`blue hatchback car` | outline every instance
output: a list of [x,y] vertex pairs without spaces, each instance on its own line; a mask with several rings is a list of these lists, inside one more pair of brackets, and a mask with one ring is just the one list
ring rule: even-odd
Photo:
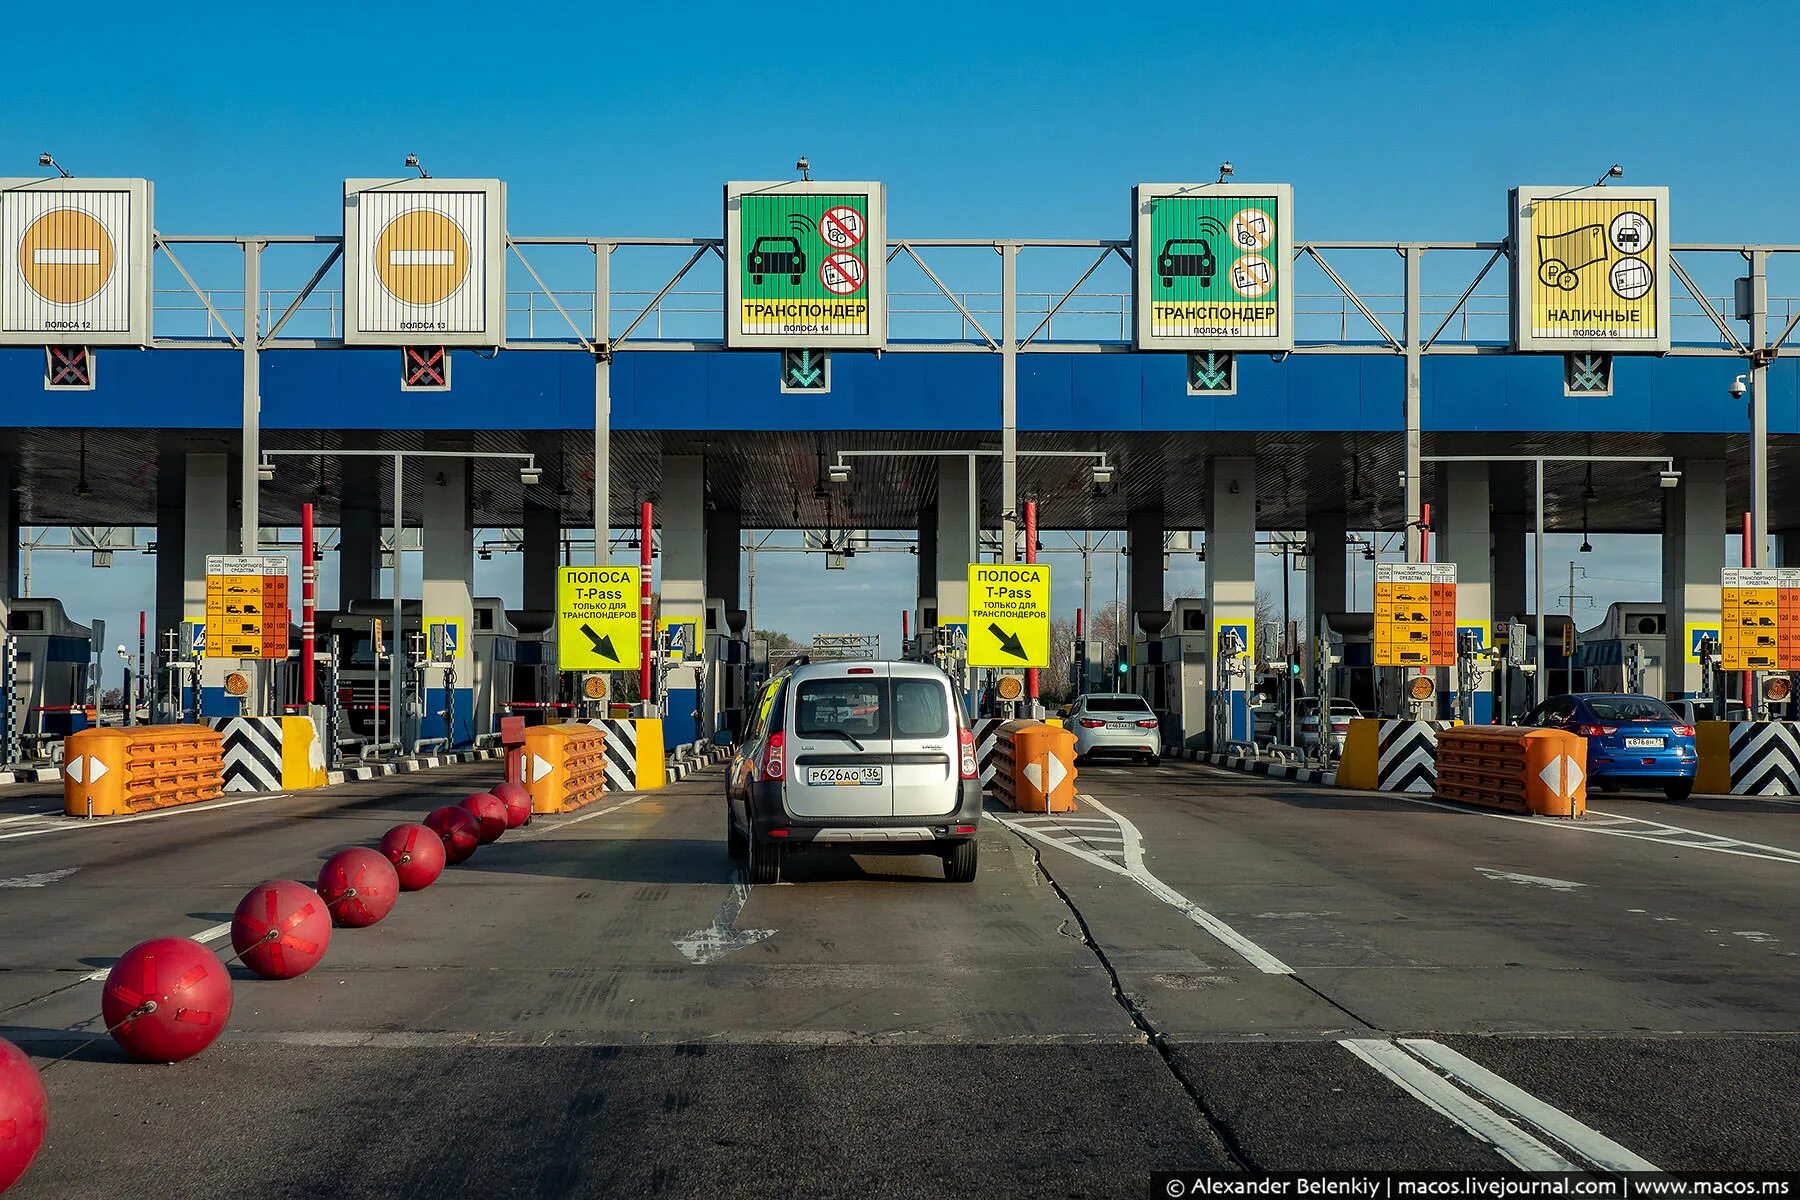
[[1628,785],[1659,788],[1672,800],[1685,800],[1692,791],[1697,765],[1695,730],[1668,704],[1651,696],[1608,693],[1590,693],[1552,696],[1522,719],[1522,725],[1561,729],[1583,736],[1588,745],[1588,775],[1591,784],[1606,792],[1615,792]]

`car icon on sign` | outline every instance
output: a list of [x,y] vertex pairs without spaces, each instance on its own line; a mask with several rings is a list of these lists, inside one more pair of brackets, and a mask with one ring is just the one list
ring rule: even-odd
[[1157,261],[1157,269],[1164,287],[1172,287],[1174,276],[1198,277],[1202,287],[1210,286],[1216,271],[1216,260],[1208,242],[1203,239],[1170,239],[1165,242]]
[[792,284],[798,285],[806,269],[806,255],[795,238],[784,236],[765,236],[756,238],[747,257],[747,265],[754,283],[761,284],[765,275],[788,275]]

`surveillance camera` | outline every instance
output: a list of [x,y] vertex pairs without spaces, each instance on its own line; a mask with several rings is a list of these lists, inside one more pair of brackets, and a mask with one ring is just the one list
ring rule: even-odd
[[1748,388],[1746,375],[1739,374],[1729,386],[1730,395],[1735,399],[1741,399],[1747,394]]

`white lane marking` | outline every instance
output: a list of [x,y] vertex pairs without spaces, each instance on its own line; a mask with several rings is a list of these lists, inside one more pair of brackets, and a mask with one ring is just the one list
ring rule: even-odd
[[1559,1109],[1517,1087],[1453,1049],[1430,1039],[1399,1039],[1399,1046],[1571,1149],[1605,1171],[1660,1172],[1659,1167]]
[[1160,880],[1143,865],[1141,847],[1141,835],[1129,821],[1090,796],[1083,795],[1079,798],[1112,817],[1125,836],[1123,866],[1097,853],[1050,836],[1041,830],[1017,824],[1002,815],[988,813],[989,818],[1110,872],[1131,878],[1152,895],[1177,910],[1265,974],[1294,974],[1292,968]]
[[41,888],[72,875],[81,868],[70,867],[45,872],[9,878],[0,879],[0,889],[15,888]]
[[[202,944],[217,940],[228,935],[231,930],[231,924],[227,922],[210,926],[195,934],[190,935],[191,939]],[[104,981],[110,973],[110,967],[92,972],[81,977],[80,982],[97,982]]]
[[0,834],[0,841],[67,831],[105,829],[136,822],[217,810],[247,804],[257,803],[289,797],[289,792],[249,797],[237,800],[191,805],[184,805],[131,816],[101,818],[90,821],[69,817],[65,823],[60,823],[43,828]]
[[609,814],[631,806],[650,797],[651,793],[635,794],[629,799],[605,808],[590,811],[558,823],[541,825],[534,821],[533,827],[525,830],[512,840],[516,841],[538,836],[543,836],[597,817]]
[[[1397,792],[1362,793],[1466,816],[1521,822],[1541,829],[1623,837],[1665,846],[1679,846],[1725,854],[1800,865],[1800,852],[1782,847],[1742,841],[1687,828],[1646,821],[1640,818],[1621,818],[1618,814],[1589,810],[1592,814],[1652,828],[1621,828],[1610,825],[1591,824],[1580,820],[1550,819],[1470,808]],[[1667,840],[1678,835],[1689,840]]]
[[704,965],[772,936],[778,931],[773,929],[736,929],[735,923],[750,896],[747,884],[740,879],[736,881],[708,927],[693,931],[684,937],[673,940],[673,944],[691,963]]
[[1475,866],[1474,870],[1492,880],[1509,882],[1522,885],[1540,887],[1563,892],[1567,892],[1588,886],[1578,882],[1527,874],[1508,872],[1493,868]]
[[1523,1171],[1577,1171],[1578,1167],[1548,1146],[1463,1093],[1443,1077],[1393,1043],[1382,1039],[1343,1039],[1339,1043],[1413,1097],[1480,1140],[1491,1144],[1503,1157]]
[[0,818],[0,825],[16,824],[22,822],[43,819],[54,814],[60,815],[60,810],[44,810],[36,812],[23,814]]

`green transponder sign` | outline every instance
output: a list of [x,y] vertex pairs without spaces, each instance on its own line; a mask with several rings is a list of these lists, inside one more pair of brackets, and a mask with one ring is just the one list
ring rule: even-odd
[[783,194],[744,194],[741,199],[740,279],[739,332],[754,335],[806,334],[866,336],[870,332],[869,263],[869,197],[865,194]]
[[1152,337],[1280,338],[1282,268],[1279,234],[1281,215],[1278,196],[1198,195],[1155,197],[1149,201],[1149,244],[1141,247],[1139,269],[1149,274],[1150,332]]

